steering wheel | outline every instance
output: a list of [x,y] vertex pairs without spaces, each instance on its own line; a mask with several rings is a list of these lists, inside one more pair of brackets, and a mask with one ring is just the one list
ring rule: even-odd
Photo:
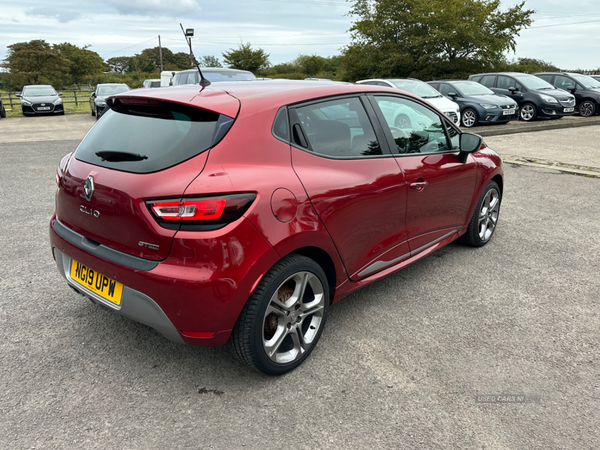
[[404,130],[400,128],[392,126],[389,126],[390,130],[392,133],[393,138],[395,139],[403,137],[405,138],[409,138],[409,134]]

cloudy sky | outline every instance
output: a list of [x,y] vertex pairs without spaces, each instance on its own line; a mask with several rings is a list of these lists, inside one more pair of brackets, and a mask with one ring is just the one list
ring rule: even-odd
[[[222,53],[246,41],[269,52],[271,64],[291,61],[299,54],[336,55],[343,46],[349,43],[348,31],[353,19],[347,15],[349,4],[344,0],[218,0],[211,2],[202,0],[0,0],[0,59],[4,59],[8,45],[38,39],[53,43],[68,42],[79,46],[88,45],[105,59],[117,56],[129,56],[156,45],[160,34],[164,46],[175,52],[187,50],[178,25],[195,29],[194,50],[197,56],[212,55],[222,59]],[[537,11],[531,28],[523,31],[517,41],[517,52],[508,57],[531,57],[546,60],[565,69],[597,69],[600,65],[600,0],[579,0],[573,3],[562,0],[526,0],[526,6]],[[519,0],[503,0],[503,9],[516,4]]]

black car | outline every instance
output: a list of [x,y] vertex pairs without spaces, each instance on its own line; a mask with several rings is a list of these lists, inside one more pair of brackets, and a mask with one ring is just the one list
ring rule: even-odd
[[103,84],[98,84],[90,96],[90,107],[92,116],[96,116],[97,121],[108,108],[105,101],[107,97],[131,90],[126,84],[108,83]]
[[6,118],[6,111],[4,106],[2,102],[2,100],[0,97],[0,118]]
[[573,115],[575,111],[575,97],[567,92],[556,88],[538,77],[529,74],[512,72],[490,73],[470,75],[469,80],[479,82],[496,93],[505,95],[516,101],[520,109],[520,118],[525,121],[531,121],[539,117],[560,118],[567,115]]
[[600,104],[600,81],[588,76],[576,73],[556,72],[546,72],[542,73],[536,73],[535,75],[553,85],[554,87],[568,91],[576,97],[576,108],[580,115],[586,117],[592,116],[598,113]]
[[27,85],[29,86],[24,86],[22,92],[16,96],[20,97],[20,99],[23,115],[27,116],[34,115],[51,114],[64,115],[63,101],[60,97],[63,92],[57,92],[51,85]]
[[442,80],[427,82],[434,88],[442,94],[457,103],[460,108],[461,124],[466,128],[486,123],[493,124],[507,123],[507,122],[518,118],[518,106],[516,102],[510,98],[504,95],[496,94],[486,87],[474,81],[462,80]]

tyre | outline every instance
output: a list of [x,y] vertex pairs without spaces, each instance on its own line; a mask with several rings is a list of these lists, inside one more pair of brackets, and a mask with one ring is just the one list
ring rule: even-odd
[[329,287],[324,271],[313,259],[293,254],[284,258],[271,268],[263,278],[241,312],[230,337],[229,345],[239,359],[254,369],[268,375],[280,375],[290,371],[299,366],[311,353],[320,337],[326,321],[329,307]]
[[497,182],[491,181],[486,187],[479,201],[468,226],[466,233],[459,240],[464,244],[475,247],[480,247],[489,242],[496,228],[499,216],[501,200],[501,194]]
[[91,116],[96,116],[96,113],[94,109],[91,109]]
[[474,109],[470,108],[466,108],[462,113],[461,118],[462,125],[467,128],[473,127],[477,125],[478,121],[478,117],[477,113]]
[[401,114],[396,117],[395,121],[395,127],[402,129],[405,128],[412,128],[411,121],[409,117],[405,114]]
[[537,115],[537,110],[535,106],[531,103],[527,103],[523,104],[520,110],[520,116],[521,120],[526,121],[532,121],[536,119]]
[[579,114],[584,117],[589,117],[595,115],[596,111],[596,105],[594,101],[590,100],[585,100],[580,104],[579,109]]
[[100,116],[98,113],[97,109],[95,115],[96,121],[99,120]]

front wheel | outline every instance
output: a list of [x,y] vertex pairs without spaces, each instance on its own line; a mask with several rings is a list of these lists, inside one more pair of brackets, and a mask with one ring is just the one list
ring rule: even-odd
[[462,113],[461,117],[461,121],[464,127],[468,128],[476,126],[478,122],[478,118],[477,113],[474,109],[470,108],[466,108]]
[[537,111],[535,105],[534,105],[530,103],[525,103],[521,108],[520,112],[520,116],[521,120],[526,121],[532,121],[536,119],[537,115]]
[[232,332],[229,343],[240,360],[256,370],[269,375],[281,375],[298,367],[311,353],[322,333],[326,320],[330,302],[328,281],[322,268],[312,259],[299,255],[292,254],[283,259],[270,269],[261,281],[241,312]]
[[500,188],[496,182],[491,181],[486,187],[479,201],[468,226],[466,233],[459,240],[464,244],[475,247],[481,247],[489,242],[496,228],[499,216],[501,197]]
[[580,104],[579,109],[579,114],[584,117],[588,117],[593,116],[596,112],[596,106],[594,102],[590,100],[585,100]]

